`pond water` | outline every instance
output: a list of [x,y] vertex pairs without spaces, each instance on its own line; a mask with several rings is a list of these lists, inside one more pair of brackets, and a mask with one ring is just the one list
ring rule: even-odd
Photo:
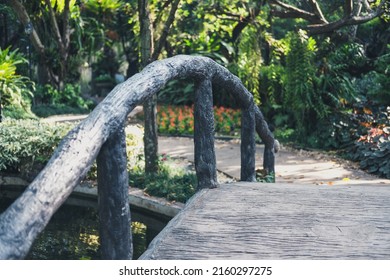
[[[96,259],[101,259],[99,249],[100,249],[99,238],[99,225],[97,209],[93,207],[84,207],[65,204],[55,213],[46,228],[38,237],[35,241],[26,259],[43,260],[65,260]],[[168,221],[160,218],[151,216],[136,210],[132,209],[132,221],[131,225],[133,237],[133,259],[137,259],[147,248],[149,244],[153,239],[162,229]],[[0,196],[0,213],[4,211],[13,201],[9,198]]]

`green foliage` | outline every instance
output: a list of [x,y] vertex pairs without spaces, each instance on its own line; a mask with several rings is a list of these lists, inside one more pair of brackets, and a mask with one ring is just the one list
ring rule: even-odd
[[83,3],[88,10],[98,15],[99,13],[110,14],[115,13],[116,10],[122,5],[121,0],[84,0]]
[[91,100],[87,100],[81,97],[80,89],[80,85],[66,84],[63,89],[64,90],[60,91],[48,84],[43,86],[38,86],[34,98],[34,107],[32,108],[35,114],[41,117],[46,117],[51,115],[60,114],[83,113],[88,113],[92,109],[94,105]]
[[18,66],[28,62],[19,54],[18,50],[11,51],[9,47],[3,50],[0,47],[0,94],[1,106],[6,109],[5,115],[17,118],[21,118],[25,117],[34,118],[34,116],[31,112],[30,107],[30,101],[33,96],[34,84],[28,77],[25,77],[18,74]]
[[44,105],[40,104],[42,105],[35,105],[32,109],[35,115],[39,117],[44,118],[55,115],[72,114],[87,114],[91,111],[89,110],[80,108],[76,108],[65,105],[60,104],[48,105]]
[[5,172],[12,172],[21,173],[30,178],[31,173],[36,173],[49,159],[60,141],[72,127],[70,124],[58,124],[54,125],[33,120],[19,120],[5,119],[5,121],[1,123],[0,130],[0,139],[2,139],[0,143],[0,171]]
[[276,140],[277,138],[280,142],[285,143],[293,141],[295,130],[286,126],[281,126],[283,127],[278,127],[274,132],[274,136]]
[[344,113],[339,112],[338,114],[332,114],[325,118],[318,121],[316,129],[314,130],[308,135],[307,140],[304,144],[310,147],[318,149],[330,150],[345,149],[350,146],[354,143],[358,137],[358,124],[352,120],[351,114],[346,112]]
[[167,83],[164,89],[161,90],[158,94],[158,101],[160,104],[173,105],[193,105],[195,95],[194,90],[194,84],[186,80],[172,80]]
[[330,44],[329,40],[325,40],[322,45],[321,52],[325,54],[319,59],[322,59],[318,73],[317,86],[317,92],[322,96],[327,107],[332,110],[336,109],[342,111],[346,104],[357,102],[357,94],[359,88],[354,85],[354,77],[356,71],[365,67],[367,60],[363,52],[361,44],[352,43],[344,44],[334,50],[334,47]]
[[[68,123],[60,123],[54,124],[41,122],[34,120],[20,120],[6,119],[1,123],[0,130],[0,139],[2,139],[0,146],[0,172],[10,172],[18,173],[29,180],[33,179],[38,172],[43,168],[62,139],[74,126],[74,124]],[[138,126],[126,126],[126,147],[128,168],[131,169],[138,164],[139,157],[143,152],[143,129]],[[96,165],[94,165],[88,175],[88,179],[96,179]]]
[[259,104],[261,103],[259,91],[260,79],[260,71],[262,63],[262,57],[260,47],[260,37],[261,33],[259,27],[253,26],[248,26],[241,35],[241,39],[239,43],[239,50],[237,62],[237,69],[238,75],[247,89],[253,94],[256,103]]
[[370,86],[366,87],[367,93],[367,99],[371,100],[380,104],[385,104],[390,105],[390,45],[388,45],[388,53],[378,58],[375,62],[375,70],[370,72],[366,75],[368,80],[371,81]]
[[289,42],[289,49],[287,53],[286,62],[285,91],[284,102],[284,106],[291,109],[292,114],[296,123],[296,131],[299,137],[302,138],[306,135],[310,124],[313,123],[313,117],[318,118],[324,117],[328,113],[321,96],[318,95],[315,90],[316,75],[315,77],[314,57],[316,49],[316,43],[314,39],[307,37],[304,31],[301,30],[297,33],[290,33]]
[[356,161],[360,161],[360,167],[370,173],[378,175],[382,177],[390,179],[390,127],[385,127],[381,128],[371,128],[368,133],[369,134],[363,136],[356,142],[354,147],[351,152],[352,155],[351,158]]
[[126,126],[125,130],[126,136],[126,141],[127,163],[129,171],[131,169],[138,164],[139,158],[143,153],[143,140],[144,132],[143,127],[142,127],[138,125],[128,125],[130,126]]
[[158,197],[163,197],[172,201],[185,202],[195,193],[197,184],[196,174],[193,172],[189,172],[177,167],[172,167],[172,161],[164,155],[162,155],[159,160],[159,172],[154,174],[145,174],[141,168],[133,168],[129,173],[129,180],[130,186],[140,188],[150,195]]
[[261,169],[257,169],[259,170],[256,170],[256,180],[257,182],[266,183],[275,183],[275,174],[273,173],[267,174],[265,170]]

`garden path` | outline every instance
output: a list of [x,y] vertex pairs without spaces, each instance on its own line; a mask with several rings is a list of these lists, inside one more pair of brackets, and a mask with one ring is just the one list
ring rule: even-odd
[[[293,183],[323,185],[354,185],[358,184],[371,185],[390,185],[390,180],[382,179],[371,175],[359,169],[357,164],[349,161],[343,160],[337,157],[318,152],[311,152],[300,150],[296,150],[282,146],[281,150],[276,155],[275,162],[276,178],[276,182],[285,183]],[[228,141],[222,140],[215,140],[217,164],[218,170],[234,178],[239,179],[240,175],[240,144],[238,140],[232,140]],[[194,146],[192,138],[178,137],[159,137],[159,153],[164,153],[174,158],[183,158],[189,161],[194,161]],[[262,165],[263,145],[257,145],[256,150],[256,167],[260,169]]]
[[[288,147],[282,146],[281,150],[276,155],[275,161],[276,181],[282,183],[293,183],[323,185],[355,185],[357,184],[390,186],[390,180],[382,179],[371,175],[359,169],[357,163],[343,160],[335,156],[328,155],[320,152],[312,152],[301,150],[296,150]],[[239,179],[240,175],[240,145],[239,140],[216,140],[215,143],[218,170],[233,178]],[[182,137],[159,137],[159,153],[164,153],[174,158],[181,158],[193,162],[194,160],[194,146],[192,138]],[[84,119],[87,115],[65,115],[63,116],[55,116],[47,118],[46,121],[62,122],[63,121],[76,121]],[[262,166],[263,145],[257,145],[256,150],[256,163],[258,169]],[[142,107],[139,106],[134,109],[129,117],[131,118],[142,111]]]

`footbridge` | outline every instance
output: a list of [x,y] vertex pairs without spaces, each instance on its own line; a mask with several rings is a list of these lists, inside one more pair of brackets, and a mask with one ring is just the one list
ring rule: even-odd
[[128,197],[128,179],[125,136],[124,129],[127,117],[136,106],[151,98],[171,80],[185,78],[193,80],[195,88],[194,123],[195,165],[198,181],[198,190],[218,187],[214,143],[214,122],[212,96],[212,86],[223,87],[228,94],[233,95],[242,111],[241,148],[241,181],[255,181],[255,130],[265,143],[263,167],[268,172],[274,172],[274,147],[275,141],[261,112],[254,103],[252,94],[245,88],[239,79],[222,66],[207,57],[181,55],[149,64],[143,71],[133,76],[123,83],[115,87],[90,115],[72,130],[68,134],[61,142],[46,166],[8,209],[0,215],[0,259],[20,259],[25,257],[38,234],[43,230],[56,210],[63,204],[78,184],[85,176],[95,160],[97,164],[100,231],[102,259],[132,259],[132,239],[129,225],[131,220]]
[[[263,167],[269,173],[274,172],[275,141],[258,107],[254,104],[252,96],[238,78],[209,58],[194,56],[177,56],[152,63],[143,70],[115,88],[97,107],[94,111],[64,138],[47,165],[22,194],[0,217],[0,259],[21,259],[25,257],[33,241],[44,228],[54,213],[66,200],[86,174],[96,159],[98,167],[98,191],[101,251],[103,259],[132,259],[132,239],[129,225],[131,217],[129,206],[128,173],[126,169],[126,148],[124,128],[128,114],[137,106],[158,92],[170,80],[180,78],[191,78],[195,84],[195,112],[194,153],[195,167],[198,179],[198,192],[155,239],[141,258],[146,259],[390,259],[390,186],[370,187],[364,185],[344,186],[314,186],[282,183],[268,184],[255,183],[255,131],[264,142]],[[235,97],[242,110],[241,153],[240,183],[218,185],[214,140],[214,121],[212,107],[212,85],[222,87]]]
[[269,184],[261,183],[238,182],[223,185],[215,189],[202,189],[189,201],[185,207],[152,242],[140,259],[177,259],[181,260],[196,259],[232,260],[267,259],[279,260],[330,259],[354,260],[361,259],[390,259],[390,186],[354,185],[339,185],[335,186],[282,183]]

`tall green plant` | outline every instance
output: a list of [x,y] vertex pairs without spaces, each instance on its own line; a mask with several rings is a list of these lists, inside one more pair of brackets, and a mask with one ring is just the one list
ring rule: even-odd
[[316,119],[324,117],[328,112],[321,95],[317,94],[316,89],[316,69],[314,66],[314,58],[316,50],[316,41],[312,38],[308,37],[304,31],[301,30],[297,33],[289,33],[289,49],[287,53],[286,62],[285,88],[284,105],[290,109],[296,123],[296,129],[299,139],[305,137],[308,131],[314,124]]
[[11,51],[9,47],[3,50],[0,47],[0,92],[1,104],[5,109],[18,111],[23,112],[28,115],[33,116],[30,110],[30,98],[33,98],[34,83],[27,77],[22,76],[17,73],[17,66],[27,62],[18,52],[18,50]]
[[237,65],[238,67],[238,75],[241,79],[250,92],[251,91],[254,96],[256,103],[261,104],[259,89],[260,83],[260,71],[262,63],[262,58],[260,46],[260,31],[258,26],[249,26],[241,33],[241,38],[239,44],[239,49]]

